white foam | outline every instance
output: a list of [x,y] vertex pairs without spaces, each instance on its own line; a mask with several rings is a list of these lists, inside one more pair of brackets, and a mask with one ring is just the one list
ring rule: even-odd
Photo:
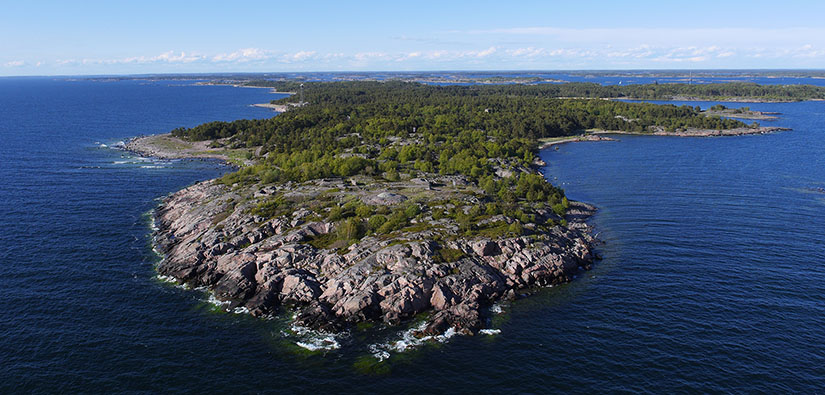
[[449,327],[443,334],[435,336],[434,339],[442,343],[446,342],[449,339],[459,333],[453,328],[455,327]]
[[178,281],[174,278],[175,277],[158,274],[155,277],[161,281],[169,283],[176,285],[178,285]]
[[497,335],[501,333],[501,330],[499,329],[482,329],[478,332],[481,334],[490,335]]
[[313,341],[307,342],[296,342],[296,345],[311,351],[328,350],[334,350],[340,348],[340,344],[331,335],[321,339],[317,339]]
[[382,361],[390,357],[391,352],[403,352],[420,346],[428,342],[432,342],[445,343],[451,338],[459,333],[452,327],[447,329],[444,333],[437,335],[429,335],[416,338],[415,334],[423,331],[426,327],[428,323],[424,322],[419,325],[397,333],[400,339],[393,341],[389,341],[385,343],[371,344],[367,347],[369,351],[377,360]]
[[159,228],[153,212],[154,211],[149,211],[151,218],[150,224],[150,228],[152,231],[156,231],[160,229]]
[[113,164],[125,164],[130,163],[129,161],[114,161]]
[[390,344],[391,349],[398,352],[402,352],[408,349],[418,346],[431,339],[433,336],[415,337],[414,333],[422,331],[426,328],[427,323],[423,322],[418,326],[399,332],[401,339]]
[[221,308],[225,310],[225,306],[227,306],[231,304],[231,302],[227,301],[222,301],[215,297],[213,293],[209,293],[207,294],[208,296],[206,302],[211,304],[217,307]]
[[370,344],[368,347],[369,352],[380,362],[381,362],[389,358],[390,358],[391,354],[388,351],[380,349],[378,345],[376,344]]
[[167,276],[158,274],[156,277],[159,280],[174,286],[174,287],[185,290],[190,290],[191,288],[188,284],[184,283],[180,283],[177,279],[171,276]]
[[313,330],[293,323],[290,328],[293,334],[300,338],[300,340],[295,342],[296,345],[311,351],[318,351],[323,350],[325,351],[339,349],[340,345],[337,338],[338,335]]
[[500,314],[504,313],[503,306],[500,304],[498,303],[491,305],[490,310],[491,312],[496,314]]
[[99,147],[102,148],[107,148],[109,147],[105,144],[101,144],[103,143],[99,144]]
[[139,167],[141,168],[148,169],[156,169],[165,168],[165,166],[155,165],[143,165]]
[[233,313],[236,314],[247,314],[250,312],[248,308],[243,306],[239,307],[237,307],[232,310]]

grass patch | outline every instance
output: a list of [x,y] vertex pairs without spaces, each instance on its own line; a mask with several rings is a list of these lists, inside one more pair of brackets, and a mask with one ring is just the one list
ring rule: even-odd
[[335,242],[339,240],[336,234],[330,232],[330,233],[309,237],[302,242],[308,244],[318,249],[328,249],[332,247]]
[[218,214],[212,218],[212,224],[213,226],[218,224],[223,221],[234,212],[235,207],[235,203],[233,202],[228,205],[228,206],[224,211]]
[[434,260],[437,263],[449,263],[456,262],[466,256],[463,251],[458,249],[446,248],[440,248],[434,256]]
[[167,137],[159,137],[152,140],[151,144],[163,149],[170,150],[186,150],[192,148],[192,144],[187,143],[180,141],[171,139]]
[[499,238],[504,236],[508,234],[509,229],[510,225],[503,221],[499,221],[473,231],[472,234],[489,238]]

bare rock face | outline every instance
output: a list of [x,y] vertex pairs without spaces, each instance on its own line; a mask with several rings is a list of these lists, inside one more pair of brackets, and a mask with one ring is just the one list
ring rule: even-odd
[[[541,238],[515,237],[492,239],[455,237],[442,245],[423,236],[406,238],[402,244],[367,236],[344,251],[315,248],[306,241],[334,231],[334,224],[322,221],[304,222],[310,213],[298,211],[289,215],[269,219],[252,216],[248,209],[234,203],[243,199],[228,188],[207,180],[167,197],[155,214],[158,227],[154,240],[165,256],[157,268],[159,272],[195,286],[207,286],[219,298],[247,308],[255,316],[275,313],[282,304],[298,307],[297,323],[315,328],[334,331],[361,321],[377,319],[394,325],[425,311],[433,311],[425,330],[426,334],[440,333],[449,328],[472,334],[483,326],[485,307],[501,298],[513,298],[517,289],[568,282],[575,273],[593,262],[592,239],[583,221],[595,211],[592,206],[571,202],[567,227],[557,226]],[[440,248],[459,250],[464,254],[451,263],[439,258]],[[399,201],[399,196],[384,195],[382,201]]]
[[369,204],[384,205],[394,205],[399,204],[407,200],[407,197],[403,195],[389,192],[382,192],[373,196],[369,196],[364,198],[365,203]]

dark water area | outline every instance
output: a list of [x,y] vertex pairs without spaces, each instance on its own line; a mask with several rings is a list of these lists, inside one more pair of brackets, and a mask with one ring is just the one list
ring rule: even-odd
[[[605,259],[574,287],[588,287],[581,295],[582,316],[577,318],[594,328],[592,342],[600,345],[589,354],[603,359],[602,372],[607,382],[637,382],[633,390],[649,389],[712,392],[721,390],[753,392],[815,392],[825,387],[825,330],[825,196],[816,189],[825,186],[825,102],[779,104],[745,104],[756,110],[781,112],[780,119],[761,124],[788,126],[794,131],[754,136],[700,138],[613,136],[621,141],[569,144],[541,155],[550,164],[545,173],[573,198],[590,202],[602,208],[593,221],[606,245],[601,247]],[[718,102],[674,102],[707,108]],[[722,102],[731,108],[744,105]],[[606,308],[592,310],[594,304]]]
[[[745,104],[756,110],[781,112],[780,119],[763,124],[793,127],[793,131],[767,135],[701,139],[619,136],[620,141],[570,144],[542,152],[548,178],[564,187],[570,197],[596,204],[601,210],[592,221],[605,243],[600,249],[604,259],[570,284],[542,290],[530,298],[504,305],[492,324],[499,334],[454,338],[398,352],[408,342],[401,327],[359,330],[331,339],[295,336],[284,316],[270,321],[219,311],[203,291],[183,289],[158,279],[152,265],[159,259],[151,250],[149,212],[163,195],[229,170],[218,163],[201,161],[160,161],[133,156],[110,147],[133,135],[160,133],[213,120],[270,117],[273,112],[248,106],[277,98],[266,90],[194,85],[178,81],[131,81],[103,82],[0,78],[0,276],[0,392],[327,392],[635,392],[815,392],[825,387],[825,196],[815,191],[825,184],[825,103]],[[333,341],[337,348],[309,351],[320,342]],[[688,103],[705,107],[716,103]]]

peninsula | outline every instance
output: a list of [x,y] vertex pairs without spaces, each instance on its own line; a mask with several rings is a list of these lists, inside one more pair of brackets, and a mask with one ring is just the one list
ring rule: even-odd
[[[232,152],[246,160],[236,172],[186,188],[167,197],[156,211],[155,242],[164,255],[156,270],[189,285],[206,287],[232,308],[246,310],[259,317],[287,308],[295,311],[296,324],[327,331],[338,331],[365,320],[397,324],[418,316],[427,322],[418,335],[429,336],[452,330],[471,334],[486,326],[490,305],[502,298],[518,299],[533,287],[564,283],[593,264],[595,241],[586,222],[596,209],[584,203],[570,201],[559,188],[548,183],[538,169],[544,164],[536,157],[540,139],[565,139],[587,129],[618,130],[637,133],[676,133],[694,130],[764,131],[736,120],[704,116],[697,107],[582,99],[556,99],[519,86],[436,86],[402,82],[334,82],[305,84],[306,104],[269,119],[217,122],[173,130],[170,136],[134,139],[127,147],[145,153],[156,152],[159,144],[172,152],[184,146],[188,156],[206,152]],[[296,99],[289,97],[274,103],[287,106]]]

